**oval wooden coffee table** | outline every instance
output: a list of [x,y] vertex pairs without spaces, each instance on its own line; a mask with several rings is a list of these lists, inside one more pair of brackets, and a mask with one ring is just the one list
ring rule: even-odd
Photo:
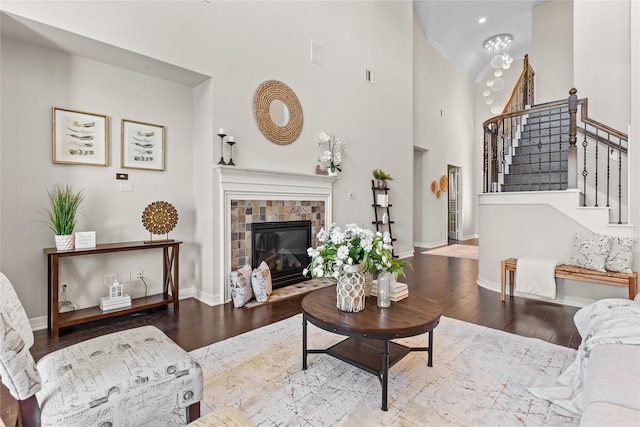
[[[387,411],[388,370],[411,351],[428,351],[428,364],[431,368],[433,360],[433,330],[439,323],[442,312],[438,303],[418,294],[412,294],[407,298],[394,303],[388,308],[378,308],[375,297],[366,297],[365,310],[355,313],[342,311],[336,308],[336,288],[333,286],[310,292],[302,301],[303,323],[303,370],[307,369],[307,354],[325,353],[377,376],[382,385],[382,410]],[[350,337],[326,349],[307,349],[307,321],[326,331]],[[428,332],[428,347],[407,347],[390,340],[418,335]]]

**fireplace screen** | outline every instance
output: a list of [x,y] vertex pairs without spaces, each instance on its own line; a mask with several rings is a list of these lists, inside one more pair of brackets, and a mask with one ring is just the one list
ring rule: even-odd
[[256,268],[263,260],[269,266],[271,273],[273,288],[278,288],[303,281],[302,270],[307,267],[310,261],[307,250],[311,245],[311,221],[286,221],[284,222],[275,222],[253,223],[251,227],[252,261],[252,268]]

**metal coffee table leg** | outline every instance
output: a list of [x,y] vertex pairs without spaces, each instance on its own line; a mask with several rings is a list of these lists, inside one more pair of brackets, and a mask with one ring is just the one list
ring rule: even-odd
[[382,376],[381,380],[382,384],[382,404],[381,408],[384,412],[388,410],[388,382],[389,360],[389,340],[383,340],[382,359]]
[[303,314],[303,338],[302,340],[303,344],[302,365],[302,369],[305,370],[307,369],[307,319],[305,314]]

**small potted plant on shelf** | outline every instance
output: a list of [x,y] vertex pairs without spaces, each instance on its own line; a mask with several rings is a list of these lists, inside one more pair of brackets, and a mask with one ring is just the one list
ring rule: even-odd
[[74,248],[73,229],[74,231],[78,209],[84,198],[83,191],[74,191],[72,187],[68,185],[54,185],[48,192],[50,206],[46,211],[48,218],[47,225],[55,233],[56,248],[59,250],[69,250]]
[[387,187],[387,182],[388,180],[392,180],[394,179],[390,175],[379,168],[373,170],[373,176],[377,181],[375,186],[379,189],[386,189]]

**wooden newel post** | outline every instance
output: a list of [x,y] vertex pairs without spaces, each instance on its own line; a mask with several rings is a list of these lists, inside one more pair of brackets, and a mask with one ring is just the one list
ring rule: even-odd
[[577,125],[576,121],[577,107],[577,91],[575,88],[571,88],[569,92],[568,103],[568,107],[570,116],[569,133],[568,164],[568,189],[573,189],[577,188],[578,178],[578,170],[577,147],[576,143],[577,141]]
[[523,94],[522,110],[529,104],[529,93],[530,89],[529,86],[530,80],[530,76],[529,63],[528,54],[525,54],[524,59],[524,65],[523,70],[524,74],[523,85],[522,96]]

